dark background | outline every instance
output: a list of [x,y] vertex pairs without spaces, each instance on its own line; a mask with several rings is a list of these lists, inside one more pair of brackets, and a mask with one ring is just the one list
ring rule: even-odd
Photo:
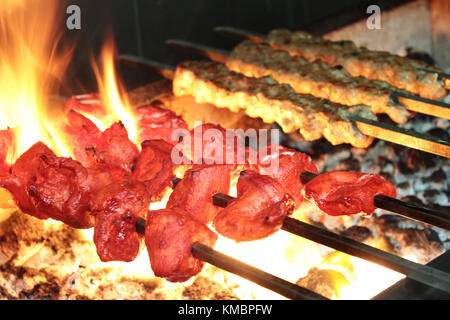
[[[68,86],[72,93],[96,90],[94,77],[90,67],[90,54],[97,54],[109,29],[114,33],[119,54],[132,54],[170,64],[175,64],[183,58],[165,46],[164,41],[170,38],[180,38],[221,48],[229,49],[236,43],[230,39],[225,39],[215,34],[212,30],[215,26],[227,25],[265,33],[275,28],[302,29],[319,35],[368,16],[365,9],[372,4],[378,4],[382,11],[409,1],[400,0],[375,1],[371,0],[210,0],[81,0],[68,0],[67,5],[74,4],[81,8],[81,30],[66,30],[63,40],[71,42],[78,41],[70,71]],[[120,72],[128,89],[147,83],[154,79],[155,75],[134,71],[121,66]]]

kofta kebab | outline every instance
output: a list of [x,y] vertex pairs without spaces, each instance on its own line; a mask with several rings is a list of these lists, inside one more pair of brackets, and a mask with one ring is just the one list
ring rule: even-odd
[[[191,148],[180,148],[180,143],[187,138],[173,140],[175,130],[185,130],[193,140],[197,127],[189,131],[186,123],[173,112],[151,105],[138,108],[136,112],[141,150],[129,140],[126,128],[119,122],[103,131],[78,111],[86,112],[87,102],[95,100],[96,96],[72,97],[67,103],[66,116],[66,132],[73,142],[75,159],[59,157],[43,143],[38,142],[26,151],[10,167],[5,162],[7,146],[13,141],[10,129],[1,132],[1,164],[0,185],[9,190],[21,211],[40,219],[50,218],[61,221],[75,228],[94,228],[94,242],[101,261],[132,261],[137,256],[144,238],[154,275],[176,282],[184,281],[200,272],[204,263],[191,255],[191,247],[196,241],[212,248],[219,234],[237,241],[251,241],[267,237],[281,228],[284,219],[306,198],[330,215],[372,214],[375,209],[373,197],[380,193],[394,198],[397,192],[391,183],[379,175],[351,172],[330,172],[322,174],[303,185],[300,176],[302,172],[319,173],[308,155],[277,145],[269,145],[256,151],[236,140],[231,147],[226,141],[226,130],[217,125],[201,124],[203,130],[214,129],[223,137],[202,138],[202,153],[198,158]],[[233,181],[237,181],[237,196],[224,208],[213,204],[212,199],[215,194],[228,194]],[[164,210],[149,210],[149,203],[159,200],[173,187]],[[214,150],[220,149],[224,158],[232,149],[235,155],[234,160],[218,164]],[[136,222],[146,218],[145,235],[136,232]],[[174,153],[182,160],[179,164],[172,162]],[[174,176],[180,173],[184,176],[174,185]],[[278,159],[276,167],[270,164],[274,157]],[[214,163],[207,162],[215,157]],[[253,152],[256,158],[249,156]]]
[[274,29],[266,36],[247,31],[225,26],[215,28],[216,31],[222,34],[249,40],[256,43],[265,42],[275,49],[286,51],[291,55],[301,57],[310,62],[322,61],[334,67],[340,66],[354,77],[363,77],[368,79],[384,81],[396,88],[403,89],[426,98],[437,99],[445,97],[447,93],[446,89],[450,89],[450,81],[442,69],[417,60],[406,58],[383,51],[375,51],[356,46],[353,41],[333,41],[322,38],[303,31],[290,31],[286,29]]

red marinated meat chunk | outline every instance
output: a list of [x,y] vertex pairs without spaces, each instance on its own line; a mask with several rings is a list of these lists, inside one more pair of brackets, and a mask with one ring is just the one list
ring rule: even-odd
[[206,225],[213,220],[215,216],[221,208],[213,205],[212,200],[212,196],[217,193],[223,193],[228,194],[230,186],[230,175],[228,166],[224,165],[194,165],[192,169],[186,171],[183,179],[177,184],[169,198],[166,208],[180,209]]
[[215,230],[220,234],[236,241],[250,241],[265,238],[280,229],[285,217],[293,212],[295,204],[292,198],[281,185],[281,184],[271,177],[251,171],[242,172],[237,185],[237,198],[232,200],[228,203],[227,207],[218,213],[213,222]]
[[70,158],[65,158],[48,155],[42,155],[40,158],[40,164],[34,175],[28,185],[28,192],[34,205],[39,212],[44,213],[53,219],[61,221],[74,228],[90,228],[94,226],[94,220],[90,213],[90,208],[89,203],[92,192],[106,186],[111,180],[107,174],[98,170],[91,170],[89,171],[78,162]]
[[133,179],[144,182],[147,188],[148,193],[152,197],[152,201],[161,201],[161,193],[166,187],[170,186],[171,180],[174,176],[174,169],[178,166],[172,162],[172,153],[173,145],[163,140],[147,140],[142,143],[142,149],[136,163],[135,169],[132,175]]
[[305,198],[313,201],[321,210],[330,215],[336,216],[341,215],[349,215],[361,213],[369,215],[375,211],[374,196],[378,194],[383,194],[392,197],[396,197],[396,191],[393,184],[381,176],[375,174],[371,174],[356,172],[333,171],[321,174],[308,182],[305,186]]
[[131,173],[136,160],[139,155],[139,150],[134,143],[129,140],[127,130],[121,122],[117,122],[103,132],[100,137],[96,149],[96,153],[99,159],[104,162],[110,164],[116,164],[126,171]]
[[108,170],[111,174],[113,180],[118,180],[131,177],[132,172],[134,169],[135,163],[139,155],[139,150],[135,144],[129,140],[127,131],[121,122],[117,122],[100,134],[96,148],[90,148],[87,152],[89,158],[87,166],[90,167],[100,167]]
[[41,212],[37,209],[29,196],[29,191],[28,187],[30,182],[36,175],[40,165],[42,156],[56,156],[43,142],[37,142],[19,157],[11,167],[8,174],[0,178],[0,185],[8,190],[12,195],[17,205],[21,211],[40,219],[48,219],[48,217],[45,213]]
[[94,241],[99,256],[102,261],[124,261],[128,262],[134,260],[138,254],[143,237],[136,232],[136,223],[139,217],[145,219],[150,201],[150,199],[144,183],[133,180],[118,180],[103,188],[93,196],[91,203],[92,214],[95,216]]
[[175,131],[179,129],[184,129],[178,131],[184,131],[188,132],[189,130],[187,123],[179,116],[178,116],[172,111],[151,105],[148,105],[137,108],[136,112],[137,118],[137,123],[139,134],[139,142],[141,143],[147,140],[152,140],[161,139],[176,146],[179,141]]
[[[217,164],[224,164],[226,160],[227,145],[226,144],[226,130],[218,125],[207,123],[198,126],[191,130],[190,134],[191,142],[191,158],[194,162],[199,164],[203,163],[210,164],[214,163]],[[228,149],[232,149],[233,146],[229,146]]]
[[125,178],[129,178],[134,167],[139,151],[135,144],[129,140],[127,131],[121,122],[114,123],[111,127],[102,132],[87,118],[81,114],[89,114],[101,120],[108,115],[99,98],[95,93],[71,97],[66,103],[66,116],[67,120],[66,131],[74,142],[74,157],[88,167],[100,167],[109,171],[114,180],[119,180]]
[[73,110],[69,110],[66,115],[67,122],[65,128],[66,133],[67,133],[71,140],[71,143],[73,147],[73,152],[75,159],[86,165],[88,156],[86,148],[92,148],[96,146],[98,142],[101,132],[94,123],[84,116],[77,112]]
[[237,181],[240,175],[240,172],[245,171],[259,171],[258,158],[258,151],[254,150],[253,148],[244,146],[239,144],[235,149],[234,162],[233,164],[228,164],[230,170],[230,174],[232,181]]
[[271,144],[259,150],[259,172],[264,175],[269,175],[278,181],[294,199],[296,203],[296,206],[299,206],[303,200],[303,195],[302,193],[304,186],[301,181],[300,176],[301,172],[310,172],[318,174],[318,170],[308,155],[279,145]]
[[96,193],[101,189],[106,186],[113,182],[110,172],[102,168],[86,168],[88,173],[87,178],[87,179],[82,182],[81,185],[83,188],[88,189],[91,194],[92,195]]
[[67,113],[73,110],[79,113],[86,114],[93,116],[98,119],[102,119],[108,115],[104,107],[98,94],[92,93],[90,94],[86,94],[74,96],[70,97],[66,102],[66,106],[65,111]]
[[[191,158],[194,162],[199,164],[203,163],[208,164],[225,164],[227,160],[227,152],[231,154],[236,147],[237,141],[232,130],[227,130],[217,124],[207,123],[198,126],[191,130],[190,135]],[[229,132],[227,138],[227,131]]]
[[[255,169],[257,165],[257,152],[250,148],[244,146],[244,141],[233,130],[225,129],[218,125],[207,123],[198,126],[191,131],[190,136],[190,148],[184,148],[183,151],[188,155],[190,149],[190,158],[197,164],[228,164],[232,176],[236,175],[241,171]],[[253,157],[253,163],[251,155]]]
[[200,272],[204,264],[201,260],[196,259],[191,253],[191,248],[194,243],[198,242],[210,247],[214,246],[218,236],[203,224],[195,219],[179,210],[169,209],[163,209],[155,211],[149,211],[146,224],[145,236],[145,240],[152,269],[156,276],[163,277],[172,282],[182,282],[187,280]]

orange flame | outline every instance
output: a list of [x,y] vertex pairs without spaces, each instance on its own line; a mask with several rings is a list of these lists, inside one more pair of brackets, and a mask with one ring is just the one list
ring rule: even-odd
[[[102,48],[100,58],[100,68],[94,60],[92,63],[97,80],[101,100],[103,105],[106,109],[106,114],[105,118],[93,120],[97,125],[100,121],[103,125],[101,129],[108,127],[114,122],[121,121],[124,125],[128,132],[129,138],[132,142],[137,143],[137,126],[134,117],[127,95],[121,82],[116,73],[115,62],[116,50],[113,36],[109,36],[106,40]],[[92,117],[89,118],[93,121]]]
[[9,158],[13,162],[18,156],[38,141],[42,141],[61,154],[65,153],[55,142],[49,130],[51,126],[51,120],[46,113],[49,106],[49,98],[60,82],[70,60],[72,53],[70,49],[63,52],[57,49],[61,35],[63,22],[58,12],[63,12],[56,1],[2,1],[0,8],[0,56],[0,129],[17,128],[17,146],[15,156]]

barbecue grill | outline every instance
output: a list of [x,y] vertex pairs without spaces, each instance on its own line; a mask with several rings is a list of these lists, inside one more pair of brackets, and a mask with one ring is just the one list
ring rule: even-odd
[[[446,246],[450,221],[448,203],[443,205],[419,203],[417,198],[396,199],[382,195],[375,195],[374,202],[379,211],[372,219],[392,219],[392,224],[410,223],[417,232],[431,233],[429,241],[439,243],[440,247],[433,252],[433,256],[422,257],[428,262],[414,262],[395,254],[391,250],[375,248],[347,230],[358,230],[347,225],[344,233],[338,224],[344,220],[335,220],[331,223],[325,219],[317,219],[317,212],[307,217],[286,217],[280,231],[374,263],[403,274],[407,277],[378,294],[373,299],[448,299],[450,295],[450,256]],[[91,256],[84,262],[76,262],[82,268],[68,277],[52,277],[44,262],[45,258],[58,254],[60,259],[64,260],[64,254],[58,253],[59,247],[76,241],[78,251],[92,244],[79,238],[76,232],[65,226],[49,225],[26,218],[20,213],[16,213],[2,224],[0,272],[5,276],[0,285],[0,296],[4,298],[49,298],[66,297],[85,298],[82,294],[77,296],[77,286],[86,286],[80,277],[100,282],[96,287],[113,290],[97,280],[95,268],[90,275],[83,269],[90,264]],[[428,115],[418,115],[403,126],[395,124],[385,117],[380,122],[357,116],[352,118],[360,131],[382,141],[362,152],[347,146],[333,146],[323,139],[317,142],[308,142],[294,134],[282,134],[282,144],[302,150],[328,154],[329,159],[319,158],[323,169],[333,167],[332,158],[340,153],[347,154],[360,166],[369,164],[355,160],[359,152],[363,158],[371,152],[391,148],[408,157],[391,163],[395,168],[390,174],[411,174],[414,167],[423,172],[432,184],[434,180],[445,188],[448,184],[448,176],[450,144],[445,137],[417,131],[408,127],[415,121],[417,126],[438,124],[448,130],[448,103],[409,94],[401,97],[421,103],[414,111]],[[265,124],[261,121],[249,118],[245,114],[233,115],[226,110],[217,111],[210,105],[203,105],[192,100],[177,100],[172,93],[172,81],[176,68],[176,63],[123,54],[119,59],[123,67],[158,79],[129,92],[131,104],[136,107],[153,103],[185,115],[193,121],[197,115],[226,125],[226,121],[239,127],[245,120],[245,127],[260,126],[279,127],[275,124]],[[327,293],[307,285],[311,278],[295,283],[255,267],[223,253],[220,248],[212,248],[196,241],[191,251],[194,257],[220,269],[247,279],[288,299],[327,299]],[[167,40],[168,46],[182,51],[182,59],[192,56],[226,63],[230,51],[183,40]],[[39,243],[39,237],[42,243],[41,248],[46,248],[48,244],[53,245],[54,254],[43,251],[43,261],[36,258],[34,253],[27,253],[30,257],[21,257],[24,268],[17,259],[19,247],[30,241]],[[251,30],[217,26],[216,32],[237,38],[261,41],[266,35]],[[209,278],[206,272],[199,276],[192,285],[183,287],[183,294],[189,295],[190,290],[216,290],[221,291],[214,298],[231,298],[215,284],[198,285],[198,279]],[[108,277],[116,275],[110,281],[120,284],[132,292],[135,285],[118,271],[111,272],[100,269]],[[234,197],[227,194],[217,193],[210,199],[215,206],[225,208]],[[161,284],[158,279],[138,279],[145,289],[158,291]],[[33,284],[31,290],[13,290],[20,278],[25,278]],[[22,226],[44,232],[29,239],[19,231]],[[145,234],[145,219],[139,218],[136,224],[136,231],[140,234]],[[315,174],[303,173],[300,178],[303,184],[315,178]],[[183,103],[199,109],[193,112],[180,109]],[[62,235],[55,238],[44,239],[55,230]],[[175,188],[180,179],[172,178],[171,189]],[[343,170],[354,171],[350,165],[346,164]],[[445,79],[449,75],[442,72],[437,75]],[[444,171],[444,177],[438,177],[438,170]],[[224,115],[233,118],[220,121]],[[440,242],[441,238],[447,239],[445,245]],[[58,287],[63,283],[67,285],[65,289]],[[398,233],[409,232],[408,227]],[[383,158],[384,163],[388,163],[389,159]],[[380,168],[380,173],[389,174]],[[441,117],[441,122],[433,119]],[[405,161],[409,167],[403,168]],[[32,268],[26,267],[28,261]],[[427,167],[427,161],[433,163]],[[34,266],[32,260],[38,260]],[[96,298],[95,294],[87,298]],[[430,170],[435,175],[433,179]]]

